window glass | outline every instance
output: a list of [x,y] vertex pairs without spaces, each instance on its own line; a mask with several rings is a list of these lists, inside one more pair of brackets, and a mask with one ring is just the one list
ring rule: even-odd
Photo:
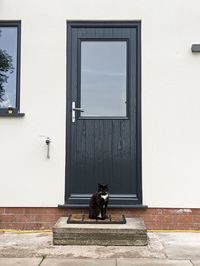
[[85,110],[80,116],[126,116],[126,102],[127,58],[127,45],[126,41],[82,41],[81,44],[81,108]]
[[16,108],[16,101],[17,79],[17,25],[16,27],[12,26],[6,27],[8,26],[1,26],[1,23],[0,25],[0,108],[6,108],[11,107]]

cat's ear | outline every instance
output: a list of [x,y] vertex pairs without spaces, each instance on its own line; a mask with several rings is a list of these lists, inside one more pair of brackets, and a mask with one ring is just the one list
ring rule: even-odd
[[101,189],[101,185],[102,186],[99,182],[98,184],[98,190]]

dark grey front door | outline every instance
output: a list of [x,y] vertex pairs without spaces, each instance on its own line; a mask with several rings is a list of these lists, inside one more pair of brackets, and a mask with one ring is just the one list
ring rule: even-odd
[[142,203],[141,178],[141,160],[140,103],[140,22],[107,23],[99,22],[70,22],[68,25],[68,37],[67,42],[68,46],[67,55],[68,59],[67,114],[67,135],[66,180],[66,193],[65,204],[69,206],[88,206],[89,199],[92,193],[96,191],[98,183],[108,183],[110,195],[110,206],[122,207],[134,206]]

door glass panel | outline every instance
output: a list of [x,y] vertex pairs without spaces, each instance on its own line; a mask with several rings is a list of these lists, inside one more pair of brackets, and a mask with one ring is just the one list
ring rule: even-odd
[[81,108],[85,109],[81,116],[126,116],[126,109],[127,65],[127,41],[82,41],[81,44]]

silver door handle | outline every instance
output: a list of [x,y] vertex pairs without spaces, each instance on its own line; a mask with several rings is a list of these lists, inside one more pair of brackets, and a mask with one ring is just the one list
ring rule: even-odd
[[73,108],[74,111],[78,111],[83,112],[85,111],[81,108]]
[[75,103],[73,100],[72,105],[72,122],[73,124],[76,120],[76,115],[75,113],[76,111],[83,112],[85,111],[81,108],[75,107]]

